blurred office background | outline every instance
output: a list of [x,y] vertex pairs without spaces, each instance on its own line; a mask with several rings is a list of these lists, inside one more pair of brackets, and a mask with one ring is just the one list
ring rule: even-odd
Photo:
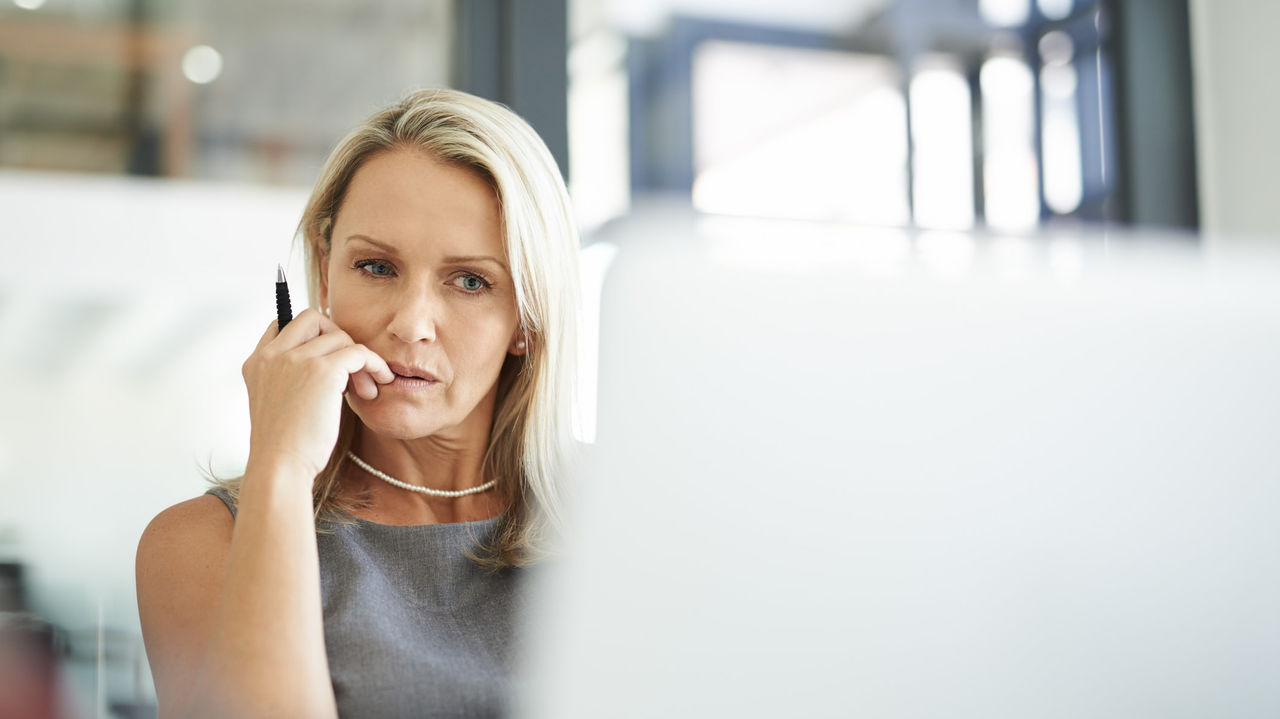
[[607,243],[654,212],[816,222],[846,229],[850,242],[896,241],[913,253],[965,246],[970,236],[1032,238],[1045,234],[1155,226],[1189,244],[1280,244],[1280,219],[1273,210],[1280,87],[1274,81],[1280,6],[1263,0],[430,0],[326,1],[0,0],[0,313],[0,367],[4,371],[0,458],[0,628],[40,649],[0,655],[0,695],[59,703],[66,716],[151,716],[154,699],[135,615],[132,555],[142,528],[162,507],[203,492],[202,472],[233,476],[247,452],[247,416],[238,367],[272,314],[274,265],[291,269],[295,308],[303,305],[301,264],[291,236],[311,182],[335,141],[372,111],[417,87],[451,86],[502,101],[530,120],[556,155],[575,199],[592,287],[607,259]]

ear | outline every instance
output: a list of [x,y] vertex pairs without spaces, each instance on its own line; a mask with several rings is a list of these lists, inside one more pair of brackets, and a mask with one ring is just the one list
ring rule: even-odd
[[523,328],[517,328],[509,344],[508,352],[512,355],[519,356],[525,355],[528,351],[528,343]]

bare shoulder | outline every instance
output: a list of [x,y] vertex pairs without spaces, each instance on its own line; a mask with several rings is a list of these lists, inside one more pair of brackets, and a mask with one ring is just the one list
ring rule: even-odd
[[136,559],[136,572],[140,608],[145,630],[148,610],[170,603],[175,591],[185,593],[195,581],[203,592],[213,588],[209,584],[220,584],[230,546],[234,522],[230,513],[220,499],[211,495],[205,495],[177,504],[162,511],[151,521],[141,536]]
[[225,504],[215,496],[203,495],[169,507],[158,514],[145,529],[139,542],[137,567],[141,581],[143,569],[164,569],[174,561],[181,566],[206,565],[229,547],[234,524],[233,519]]
[[141,536],[136,557],[137,598],[144,640],[158,693],[187,683],[207,645],[220,600],[235,521],[221,500],[211,495],[204,495],[166,508],[152,520]]

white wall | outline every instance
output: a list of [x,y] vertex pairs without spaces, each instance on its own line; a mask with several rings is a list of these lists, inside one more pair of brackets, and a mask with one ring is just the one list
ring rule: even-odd
[[1275,76],[1280,65],[1280,44],[1275,41],[1280,22],[1280,4],[1271,0],[1190,0],[1200,202],[1203,229],[1210,234],[1280,237],[1280,182],[1276,176],[1280,158],[1280,133],[1276,130],[1280,112],[1280,83]]

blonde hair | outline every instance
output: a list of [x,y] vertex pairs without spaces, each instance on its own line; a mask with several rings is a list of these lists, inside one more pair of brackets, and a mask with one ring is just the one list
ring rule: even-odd
[[[333,225],[351,180],[362,164],[378,153],[409,148],[474,172],[492,187],[499,203],[503,238],[528,351],[522,356],[508,356],[499,377],[494,419],[485,459],[485,473],[498,478],[499,488],[511,502],[492,543],[474,559],[492,569],[527,564],[543,555],[552,530],[561,523],[561,483],[574,458],[575,444],[571,427],[578,316],[578,239],[565,186],[553,157],[532,128],[508,108],[462,92],[441,89],[416,91],[354,129],[332,151],[309,198],[297,231],[306,252],[308,295],[312,306],[319,306],[323,259],[329,250]],[[344,405],[339,438],[327,465],[315,479],[313,490],[317,521],[347,521],[355,503],[343,495],[338,478],[359,423],[352,410]]]

